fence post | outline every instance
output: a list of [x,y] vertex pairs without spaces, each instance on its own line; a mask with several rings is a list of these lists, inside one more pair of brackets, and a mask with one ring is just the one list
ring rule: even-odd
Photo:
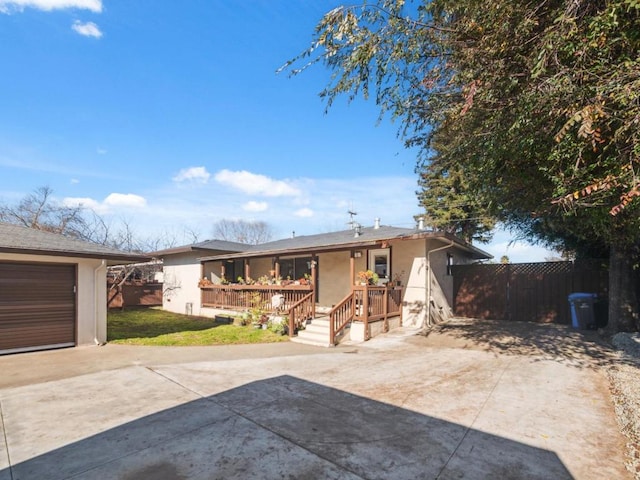
[[289,311],[289,337],[293,337],[294,336],[295,314],[295,310],[296,309],[292,308]]
[[364,337],[365,341],[369,340],[370,338],[368,326],[369,308],[369,289],[368,285],[365,285],[363,291],[363,313],[364,317],[363,321],[364,325]]
[[330,326],[329,324],[330,332],[330,343],[331,345],[335,345],[335,312],[332,312],[329,317]]
[[386,284],[383,296],[383,305],[384,319],[383,330],[385,333],[389,331],[388,316],[389,310],[388,305],[389,307],[389,298],[390,292],[389,288]]

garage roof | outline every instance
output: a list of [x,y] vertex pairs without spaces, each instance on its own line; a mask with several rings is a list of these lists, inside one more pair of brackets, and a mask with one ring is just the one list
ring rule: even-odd
[[68,237],[58,234],[30,228],[3,223],[0,223],[0,252],[11,253],[46,255],[106,259],[111,263],[144,262],[152,259],[148,256],[125,252],[98,244]]

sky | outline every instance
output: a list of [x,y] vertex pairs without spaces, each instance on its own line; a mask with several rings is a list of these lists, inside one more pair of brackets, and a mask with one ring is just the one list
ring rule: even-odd
[[[398,135],[399,125],[386,118],[381,119],[374,101],[338,99],[327,113],[319,93],[330,79],[331,72],[318,64],[295,78],[276,70],[309,46],[314,28],[324,13],[339,5],[340,1],[272,0],[0,0],[0,56],[4,66],[0,81],[0,203],[15,203],[41,186],[49,186],[60,203],[90,207],[114,227],[124,220],[140,238],[169,236],[178,244],[212,238],[214,222],[224,219],[268,222],[276,238],[347,229],[349,209],[357,212],[356,221],[370,227],[378,217],[384,225],[412,228],[420,211],[417,200],[416,151],[406,149]],[[499,259],[506,254],[512,262],[542,261],[556,254],[520,241],[504,230],[497,230],[492,243],[478,246]]]

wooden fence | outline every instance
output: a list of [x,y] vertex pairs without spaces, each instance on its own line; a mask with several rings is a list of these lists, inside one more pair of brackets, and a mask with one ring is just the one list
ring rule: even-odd
[[162,306],[162,283],[136,283],[126,283],[120,286],[116,286],[112,288],[112,284],[107,283],[107,304],[108,308],[119,308],[143,306]]
[[595,293],[606,299],[608,292],[608,273],[605,262],[593,261],[591,262],[555,262],[512,264],[491,264],[457,265],[452,268],[454,284],[454,311],[456,316],[486,319],[524,321],[567,324],[572,323],[568,300],[569,294],[578,292]]

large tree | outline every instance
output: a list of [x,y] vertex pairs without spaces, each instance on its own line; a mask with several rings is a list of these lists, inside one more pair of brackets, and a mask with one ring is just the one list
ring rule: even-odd
[[215,223],[213,227],[213,231],[214,237],[223,240],[239,242],[253,245],[269,241],[273,236],[271,227],[265,221],[255,221],[223,219]]
[[91,230],[80,206],[69,207],[56,202],[53,198],[53,190],[47,186],[37,187],[34,192],[29,194],[14,204],[0,204],[0,221],[27,227],[84,239]]
[[[456,225],[464,225],[467,239],[483,233],[497,219],[531,239],[574,251],[579,255],[610,254],[610,331],[637,329],[638,310],[635,266],[638,262],[639,200],[640,190],[636,172],[640,156],[639,132],[640,112],[640,2],[636,0],[541,0],[529,2],[458,0],[436,0],[407,4],[402,0],[381,0],[358,7],[340,7],[326,14],[317,26],[312,47],[287,66],[293,68],[306,61],[295,73],[318,61],[333,69],[332,81],[322,93],[330,105],[337,96],[374,95],[382,111],[400,120],[407,143],[421,149],[418,164],[422,204],[435,225],[451,230]],[[443,201],[453,208],[443,208]]]

